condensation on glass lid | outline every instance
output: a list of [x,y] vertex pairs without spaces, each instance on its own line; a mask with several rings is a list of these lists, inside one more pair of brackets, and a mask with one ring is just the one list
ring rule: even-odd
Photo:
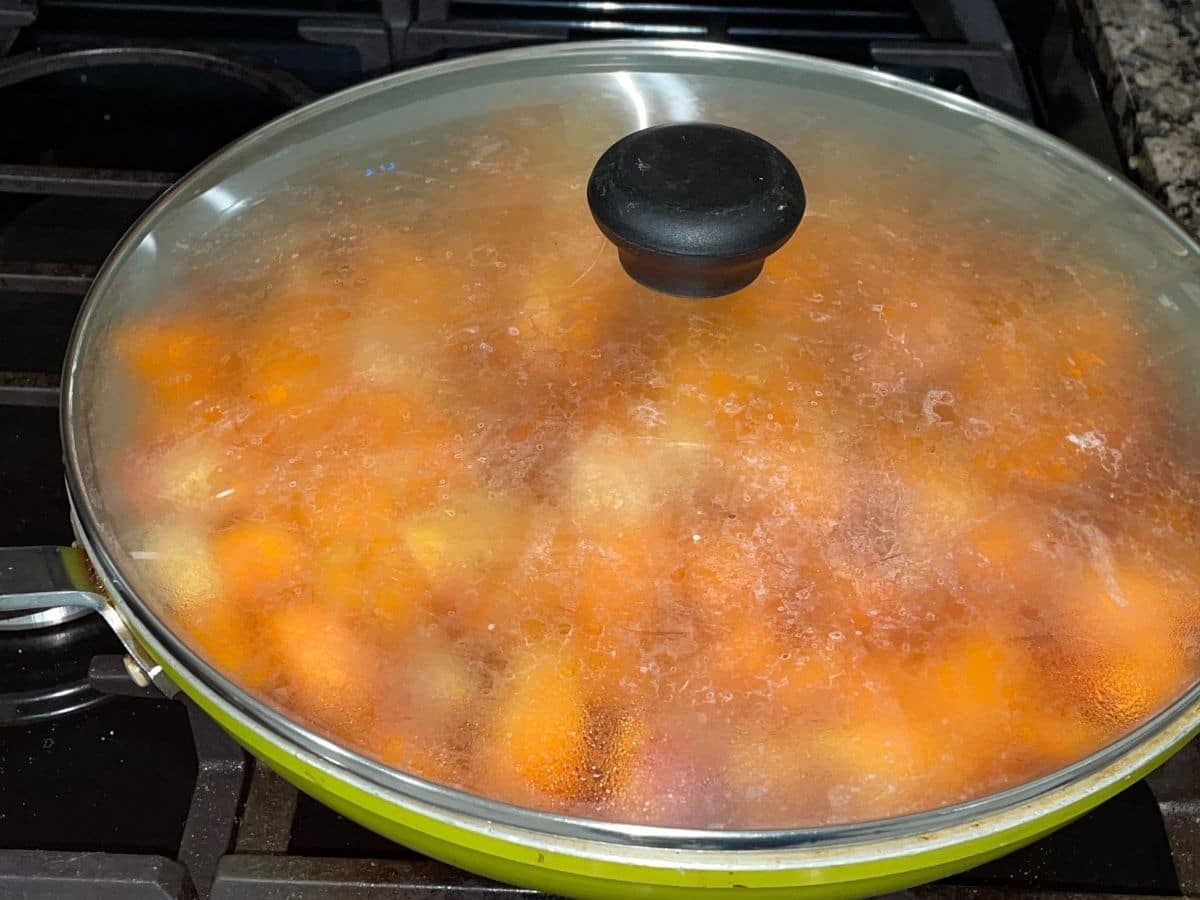
[[[320,189],[321,221],[277,230],[265,250],[210,242],[206,264],[155,306],[116,324],[93,436],[104,502],[145,594],[206,659],[254,695],[345,745],[409,773],[536,809],[641,824],[734,828],[794,827],[876,819],[973,799],[1050,772],[1105,746],[1176,697],[1197,678],[1200,480],[1187,367],[1158,349],[1183,320],[1131,273],[1084,254],[1062,227],[1043,220],[1018,229],[1016,208],[984,220],[956,192],[965,177],[916,152],[902,168],[830,131],[782,145],[796,159],[813,159],[809,208],[801,228],[750,288],[724,299],[689,303],[632,285],[592,223],[579,189],[587,175],[556,156],[553,135],[482,118],[430,140],[423,159],[455,179],[406,185],[399,203],[339,203],[338,183]],[[224,249],[252,262],[222,269]]]

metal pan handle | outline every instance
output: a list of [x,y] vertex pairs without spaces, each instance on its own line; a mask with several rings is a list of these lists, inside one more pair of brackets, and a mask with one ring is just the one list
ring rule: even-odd
[[152,685],[168,697],[178,692],[178,688],[166,675],[161,666],[150,657],[137,641],[116,609],[94,580],[85,554],[79,548],[50,546],[0,548],[0,631],[20,627],[48,627],[68,621],[81,613],[92,612],[99,614],[121,642],[126,651],[126,667],[134,681],[142,687]]

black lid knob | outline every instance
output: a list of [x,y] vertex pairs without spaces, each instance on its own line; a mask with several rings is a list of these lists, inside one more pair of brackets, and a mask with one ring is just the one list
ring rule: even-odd
[[760,274],[765,258],[782,246],[797,228],[805,209],[805,194],[797,170],[780,150],[755,135],[727,126],[699,123],[654,126],[628,135],[611,146],[598,160],[588,183],[588,203],[599,229],[617,246],[623,267],[633,279],[657,291],[687,297],[713,297],[731,293],[751,283]]

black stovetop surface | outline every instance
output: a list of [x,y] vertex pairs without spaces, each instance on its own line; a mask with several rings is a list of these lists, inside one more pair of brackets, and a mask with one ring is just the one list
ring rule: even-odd
[[[599,17],[624,24],[606,35],[646,35],[670,26],[692,29],[684,35],[740,40],[884,67],[995,103],[1060,134],[1111,165],[1120,164],[1088,72],[1087,49],[1073,43],[1074,25],[1061,5],[1007,13],[1007,30],[996,30],[996,5],[968,0],[861,0],[845,3],[659,4],[628,2],[612,13],[581,2],[518,3],[271,0],[220,7],[197,0],[126,2],[98,0],[0,0],[0,547],[71,542],[54,391],[71,325],[94,269],[158,190],[232,139],[303,100],[401,66],[474,49],[594,35]],[[348,822],[244,760],[235,748],[183,702],[143,696],[119,679],[99,679],[113,695],[89,687],[89,666],[111,667],[120,647],[100,623],[86,619],[55,629],[0,636],[0,896],[56,897],[327,896],[337,885],[346,897],[380,896],[369,885],[391,885],[389,896],[497,896],[484,883],[421,858]],[[1200,802],[1200,790],[1176,803],[1196,754],[1191,747],[1157,793],[1173,797],[1167,817],[1150,786],[1142,782],[1056,835],[923,894],[983,897],[992,886],[1013,897],[1044,891],[1180,896],[1174,858],[1200,849],[1200,825],[1178,826]],[[109,65],[80,68],[78,51],[96,49]],[[183,50],[203,58],[184,67],[163,62]],[[231,58],[252,83],[229,77]],[[279,879],[307,879],[309,894]],[[212,868],[228,850],[214,883]]]

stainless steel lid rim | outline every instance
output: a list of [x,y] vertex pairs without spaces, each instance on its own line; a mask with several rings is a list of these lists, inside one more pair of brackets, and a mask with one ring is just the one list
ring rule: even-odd
[[1200,253],[1192,239],[1145,196],[1090,158],[1052,137],[970,100],[879,72],[772,51],[675,41],[652,42],[618,41],[506,51],[444,63],[378,79],[289,113],[244,137],[185,177],[135,223],[103,266],[83,306],[66,355],[62,423],[69,494],[78,517],[80,537],[131,627],[177,670],[187,672],[224,710],[288,743],[289,751],[316,759],[332,775],[410,805],[423,805],[473,830],[500,829],[591,846],[607,859],[619,846],[623,852],[710,854],[736,850],[739,854],[710,864],[724,868],[757,855],[785,852],[815,865],[830,865],[829,854],[843,854],[848,860],[868,845],[877,859],[881,842],[897,849],[919,838],[926,848],[962,842],[970,834],[996,833],[1084,799],[1088,793],[1118,783],[1200,725],[1200,684],[1133,732],[1087,758],[1034,781],[971,802],[882,821],[804,829],[731,831],[617,825],[548,814],[492,801],[396,772],[311,732],[245,693],[198,658],[132,591],[112,549],[113,544],[87,500],[85,473],[92,469],[86,435],[81,437],[77,374],[91,320],[120,265],[167,211],[206,187],[268,137],[286,134],[290,124],[384,90],[472,69],[516,65],[528,60],[570,58],[578,64],[612,69],[644,59],[680,58],[701,61],[755,61],[803,72],[826,72],[910,94],[988,122],[1063,159],[1090,177],[1103,179],[1132,198],[1192,256]]

